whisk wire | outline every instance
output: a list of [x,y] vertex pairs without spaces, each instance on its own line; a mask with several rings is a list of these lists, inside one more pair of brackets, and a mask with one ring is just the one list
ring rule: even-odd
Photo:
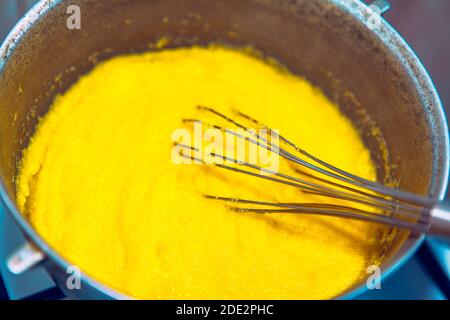
[[[293,171],[315,181],[309,181],[230,157],[213,152],[206,155],[224,161],[210,163],[216,167],[286,185],[297,188],[303,192],[320,196],[347,201],[384,211],[382,213],[368,211],[342,205],[311,203],[289,203],[248,200],[236,198],[205,195],[208,199],[213,199],[238,204],[249,204],[257,206],[274,207],[278,209],[258,208],[244,208],[236,206],[228,206],[231,210],[242,213],[246,212],[265,214],[269,213],[314,214],[341,217],[385,224],[418,232],[426,232],[428,228],[429,209],[433,207],[435,200],[428,197],[420,196],[382,185],[354,175],[336,167],[312,155],[278,133],[255,119],[239,111],[235,111],[236,115],[267,131],[271,134],[275,134],[278,139],[301,155],[313,161],[312,163],[298,157],[267,139],[239,122],[209,107],[198,106],[198,109],[208,112],[243,130],[244,134],[233,129],[229,129],[214,123],[205,122],[199,119],[183,119],[183,123],[200,123],[234,136],[267,150],[276,153],[291,163],[291,168],[294,164],[308,169],[317,174],[309,173],[294,167]],[[202,153],[200,158],[192,155],[186,155],[180,151],[180,155],[200,163],[205,163]],[[194,147],[182,144],[178,144],[181,148],[186,149],[199,153],[201,151]],[[239,165],[250,169],[251,170],[239,169]],[[315,174],[322,175],[334,180],[326,179]],[[228,165],[223,163],[230,163],[237,166]]]
[[[346,192],[325,187],[321,185],[294,177],[246,162],[239,161],[235,159],[212,152],[210,156],[237,164],[272,175],[277,176],[287,180],[279,179],[269,176],[218,163],[213,163],[217,167],[245,174],[298,188],[304,191],[318,195],[331,197],[343,200],[346,200],[359,203],[364,205],[373,206],[381,209],[393,211],[394,214],[403,215],[412,218],[416,218],[418,213],[420,213],[417,208],[410,208],[402,204],[395,204],[395,208],[388,200],[380,198],[376,199],[379,203],[374,203],[367,200],[366,198]],[[198,151],[188,145],[179,144],[180,147]],[[185,157],[190,157],[183,154],[181,155]],[[198,159],[190,158],[192,160],[196,160]],[[367,193],[365,193],[369,196],[373,196]]]
[[283,203],[258,201],[235,198],[221,197],[210,195],[204,195],[206,198],[225,202],[243,204],[251,204],[259,206],[276,207],[280,207],[285,209],[250,208],[244,208],[232,206],[228,206],[228,208],[234,211],[244,213],[259,213],[261,214],[276,213],[307,214],[320,215],[325,215],[339,217],[344,217],[353,219],[386,224],[397,227],[412,230],[419,232],[426,232],[427,229],[425,225],[399,220],[388,216],[382,216],[376,213],[345,206],[311,203]]
[[[296,151],[317,163],[335,172],[332,172],[316,166],[305,161],[297,157],[285,150],[277,146],[275,146],[267,150],[279,152],[284,157],[310,169],[341,181],[371,190],[375,192],[401,200],[429,208],[433,207],[434,203],[429,197],[424,197],[392,188],[386,187],[377,183],[352,174],[336,167],[316,157],[302,149],[292,142],[257,120],[237,110],[237,116],[239,116],[249,120],[253,123],[263,127],[263,128],[276,135],[284,142],[295,149]],[[198,110],[203,110],[214,114],[246,131],[261,141],[270,145],[270,143],[267,139],[252,131],[247,127],[210,107],[198,106]],[[248,140],[249,142],[259,144],[259,143],[253,140]],[[221,126],[215,126],[219,129],[223,129]],[[267,149],[266,145],[261,147],[263,147]]]

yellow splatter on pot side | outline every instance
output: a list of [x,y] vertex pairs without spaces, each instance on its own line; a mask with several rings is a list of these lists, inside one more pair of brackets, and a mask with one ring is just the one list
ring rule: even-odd
[[362,222],[315,216],[241,214],[229,211],[222,203],[205,199],[203,192],[229,196],[244,195],[249,198],[289,202],[326,201],[303,194],[292,188],[228,172],[217,172],[200,165],[175,165],[171,159],[171,133],[181,126],[182,117],[203,117],[195,106],[206,105],[226,113],[235,108],[256,117],[322,159],[371,180],[375,180],[375,167],[355,128],[321,92],[306,81],[262,60],[241,51],[217,47],[201,48],[194,47],[118,57],[100,64],[64,94],[56,98],[50,110],[40,123],[23,157],[17,181],[17,203],[36,229],[54,249],[89,275],[119,291],[137,298],[163,299],[315,299],[335,297],[362,279],[379,247],[381,226]]

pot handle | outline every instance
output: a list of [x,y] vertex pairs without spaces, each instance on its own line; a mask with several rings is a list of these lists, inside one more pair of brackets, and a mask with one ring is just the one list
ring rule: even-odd
[[35,246],[28,242],[24,242],[26,243],[13,252],[7,259],[7,267],[10,272],[16,275],[19,275],[27,271],[33,267],[44,261],[46,257],[44,253],[35,248]]
[[373,8],[376,7],[377,9],[377,13],[378,11],[380,15],[382,15],[389,10],[391,6],[389,1],[387,0],[375,0],[371,2],[369,6]]

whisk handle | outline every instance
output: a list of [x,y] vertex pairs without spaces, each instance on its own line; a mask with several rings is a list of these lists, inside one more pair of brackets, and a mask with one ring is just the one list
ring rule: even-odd
[[440,204],[431,210],[431,217],[430,224],[429,235],[441,238],[446,241],[450,243],[450,201],[447,201]]

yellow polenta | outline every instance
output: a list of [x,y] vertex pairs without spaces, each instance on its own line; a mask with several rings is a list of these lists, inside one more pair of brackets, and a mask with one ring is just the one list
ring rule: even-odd
[[56,98],[49,112],[42,120],[23,157],[17,182],[17,202],[36,229],[57,251],[92,277],[126,294],[140,298],[196,299],[261,298],[281,299],[330,298],[340,294],[366,275],[366,269],[378,247],[380,226],[335,218],[292,215],[262,215],[231,212],[223,203],[203,198],[202,193],[284,202],[330,201],[302,194],[297,189],[201,165],[175,165],[172,160],[172,132],[183,126],[181,118],[205,118],[205,112],[197,109],[198,105],[208,106],[225,113],[237,109],[258,118],[318,157],[361,176],[375,180],[375,170],[369,154],[352,125],[320,91],[304,80],[246,53],[225,48],[212,47],[181,49],[117,57],[100,64],[63,95]]

